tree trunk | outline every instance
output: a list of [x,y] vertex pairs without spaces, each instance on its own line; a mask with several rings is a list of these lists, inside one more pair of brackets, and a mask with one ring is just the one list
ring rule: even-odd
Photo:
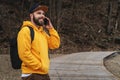
[[118,5],[116,5],[117,3],[117,1],[113,1],[111,0],[109,1],[108,14],[108,23],[107,32],[109,35],[113,33],[114,33],[115,25],[116,25],[117,15],[117,11]]
[[56,7],[57,15],[57,21],[56,19],[57,23],[57,31],[59,31],[59,29],[61,25],[60,26],[61,22],[61,18],[62,6],[62,0],[58,0],[57,3],[57,9]]

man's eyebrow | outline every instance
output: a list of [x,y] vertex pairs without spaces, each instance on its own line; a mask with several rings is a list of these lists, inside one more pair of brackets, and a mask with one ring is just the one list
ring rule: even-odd
[[36,12],[39,13],[45,14],[45,12]]

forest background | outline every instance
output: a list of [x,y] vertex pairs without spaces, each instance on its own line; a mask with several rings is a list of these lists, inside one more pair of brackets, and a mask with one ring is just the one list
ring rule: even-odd
[[48,16],[50,18],[55,28],[59,33],[61,40],[61,45],[59,49],[52,51],[52,53],[64,54],[75,53],[73,52],[93,51],[112,51],[119,50],[120,44],[120,0],[0,0],[0,54],[9,54],[9,43],[10,39],[14,37],[16,33],[18,26],[19,28],[22,24],[23,20],[27,20],[29,16],[29,12],[28,11],[32,4],[36,2],[41,1],[45,3],[49,8],[49,10],[47,14],[45,15]]

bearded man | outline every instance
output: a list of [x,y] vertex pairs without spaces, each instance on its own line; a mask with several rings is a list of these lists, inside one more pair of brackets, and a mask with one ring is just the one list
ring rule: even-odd
[[[60,43],[60,38],[57,31],[54,28],[49,18],[45,16],[45,14],[48,10],[48,7],[45,5],[39,4],[39,3],[32,6],[29,12],[30,12],[30,21],[24,21],[21,29],[18,34],[17,41],[18,46],[18,50],[19,56],[22,61],[21,70],[22,70],[22,74],[21,76],[22,80],[50,80],[48,73],[49,73],[49,68],[50,62],[48,54],[48,49],[55,49],[59,47]],[[34,34],[34,39],[31,44],[30,31],[28,27],[28,26],[33,28]],[[45,27],[48,30],[49,34],[49,36],[44,30]]]

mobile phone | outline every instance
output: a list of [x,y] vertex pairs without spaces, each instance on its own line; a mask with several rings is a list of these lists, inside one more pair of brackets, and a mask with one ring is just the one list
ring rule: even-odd
[[44,18],[44,25],[48,25],[49,23],[48,19],[46,18]]

